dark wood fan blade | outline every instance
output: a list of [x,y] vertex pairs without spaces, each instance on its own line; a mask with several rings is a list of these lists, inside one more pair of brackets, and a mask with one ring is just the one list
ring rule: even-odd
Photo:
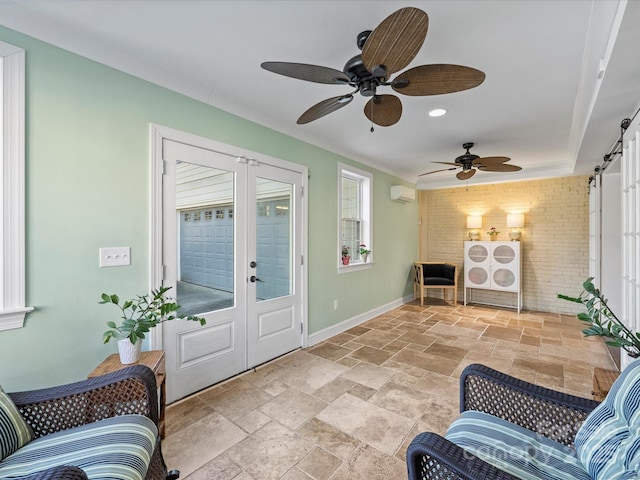
[[284,62],[263,62],[260,66],[264,69],[282,75],[294,78],[318,83],[333,84],[347,84],[351,81],[344,73],[338,70],[327,67],[307,64]]
[[470,178],[475,174],[476,170],[475,169],[472,169],[468,170],[464,170],[457,173],[456,176],[459,180],[465,180]]
[[316,104],[302,114],[297,121],[297,124],[305,124],[315,120],[335,111],[350,103],[353,99],[353,95],[348,94],[327,99]]
[[518,166],[510,164],[494,164],[496,165],[479,166],[477,167],[483,171],[492,172],[513,172],[522,170],[522,168]]
[[475,166],[486,165],[484,166],[491,165],[500,165],[505,163],[511,159],[509,157],[499,156],[494,156],[492,157],[481,157],[473,160],[472,164]]
[[504,172],[512,172],[521,170],[522,168],[518,166],[506,163],[511,159],[509,157],[499,156],[495,156],[493,157],[484,157],[476,159],[472,161],[473,166],[483,171]]
[[392,88],[397,92],[407,95],[416,96],[437,95],[458,92],[476,87],[484,81],[485,77],[484,73],[474,68],[456,65],[444,64],[435,64],[431,65],[424,65],[412,68],[402,73],[392,81]]
[[365,116],[374,123],[380,126],[390,126],[398,122],[402,113],[402,105],[400,99],[393,95],[383,94],[385,95],[377,95],[371,98],[364,107]]
[[[450,168],[442,169],[424,173],[417,176],[423,176],[431,174],[446,171],[450,171],[455,170],[459,167],[452,167]],[[437,162],[432,162],[435,163]],[[440,161],[439,163],[441,163]]]
[[455,163],[451,162],[443,162],[435,161],[437,162],[432,162],[430,163],[435,163],[447,165],[453,165],[459,167],[463,166],[460,164]]
[[414,59],[423,44],[428,28],[428,15],[422,10],[412,7],[406,7],[395,12],[382,21],[369,36],[362,50],[362,60],[368,71],[372,72],[375,66],[381,65],[385,67],[387,76],[404,68]]

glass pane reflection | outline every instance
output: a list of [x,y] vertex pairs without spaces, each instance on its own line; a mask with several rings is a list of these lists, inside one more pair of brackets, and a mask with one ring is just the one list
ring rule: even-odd
[[176,167],[176,204],[179,236],[177,240],[178,271],[177,300],[182,314],[199,314],[231,307],[235,304],[234,277],[234,173],[179,161]]
[[262,301],[292,294],[292,204],[293,188],[291,184],[263,178],[257,178],[256,193],[256,275],[261,281],[257,283],[257,301]]

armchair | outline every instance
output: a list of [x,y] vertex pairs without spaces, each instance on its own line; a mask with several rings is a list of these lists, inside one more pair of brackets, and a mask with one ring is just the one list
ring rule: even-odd
[[604,480],[637,478],[640,470],[640,361],[636,361],[628,367],[616,381],[606,399],[601,403],[551,390],[525,382],[477,364],[468,366],[461,375],[461,416],[452,423],[445,437],[427,432],[417,435],[407,449],[407,463],[409,479],[501,479],[553,479]]
[[[151,369],[142,365],[135,365],[113,373],[66,385],[38,390],[7,394],[33,433],[32,440],[0,461],[0,478],[16,478],[34,480],[62,479],[67,480],[82,480],[96,476],[100,478],[137,479],[157,480],[178,478],[179,472],[167,472],[160,446],[160,441],[157,430],[158,420],[158,402],[155,378]],[[117,442],[119,447],[113,448],[111,442]]]
[[457,305],[457,286],[458,270],[456,265],[444,262],[414,262],[414,299],[420,294],[421,306],[424,306],[424,299],[428,289],[443,289],[443,300],[446,301],[446,290],[453,290],[453,296],[454,306]]

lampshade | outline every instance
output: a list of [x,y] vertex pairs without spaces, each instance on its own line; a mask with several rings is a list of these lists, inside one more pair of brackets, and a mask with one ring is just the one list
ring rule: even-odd
[[482,228],[482,216],[467,216],[467,228],[470,229],[475,229]]
[[512,228],[519,228],[524,227],[524,214],[520,213],[517,213],[513,214],[507,214],[507,227]]

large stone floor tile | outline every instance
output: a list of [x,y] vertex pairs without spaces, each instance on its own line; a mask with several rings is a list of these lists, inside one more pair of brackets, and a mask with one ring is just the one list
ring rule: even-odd
[[389,455],[393,455],[404,439],[406,435],[413,425],[414,421],[373,404],[362,400],[347,393],[337,399],[316,415],[318,419],[335,427],[365,443]]

